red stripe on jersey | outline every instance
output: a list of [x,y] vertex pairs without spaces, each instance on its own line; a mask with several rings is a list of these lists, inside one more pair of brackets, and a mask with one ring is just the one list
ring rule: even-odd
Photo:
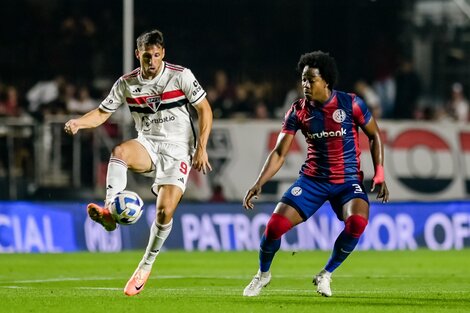
[[364,119],[364,115],[360,107],[356,101],[353,101],[352,104],[353,118],[354,116],[355,120],[356,118],[359,125],[364,125],[365,121]]
[[167,68],[169,68],[169,69],[182,72],[184,69],[184,68],[173,64],[167,63],[165,63]]
[[147,98],[151,97],[155,97],[153,96],[142,96],[140,97],[133,98],[129,97],[126,97],[126,99],[127,103],[132,104],[137,104],[141,105],[146,104],[146,102]]
[[[186,95],[180,90],[176,90],[172,91],[164,92],[161,96],[161,97],[160,101],[167,100],[169,100],[180,97]],[[126,99],[127,103],[131,104],[135,104],[142,105],[147,103],[147,99],[151,97],[156,97],[156,95],[148,95],[146,96],[142,96],[133,98],[131,97],[127,97]]]
[[[352,127],[355,149],[356,151],[355,156],[355,160],[357,164],[357,169],[360,170],[361,168],[361,161],[360,157],[361,153],[361,145],[364,145],[364,143],[361,139],[361,137],[357,127]],[[352,97],[353,101],[352,102],[352,110],[353,120],[357,121],[358,126],[359,125],[364,125],[365,122],[364,115],[359,105],[356,101],[354,101],[356,98],[355,94],[347,94]],[[371,148],[369,146],[369,141],[366,135],[365,137],[367,144],[367,148]]]
[[[336,183],[344,183],[344,173],[345,169],[344,164],[344,147],[343,136],[334,136],[326,139],[327,154],[328,158],[328,163],[330,167],[330,172],[331,182]],[[325,131],[329,132],[333,132],[340,131],[341,133],[342,124],[334,121],[333,118],[333,114],[338,108],[338,100],[336,96],[326,105],[327,112],[325,116],[324,127]]]
[[174,90],[172,91],[164,92],[161,96],[161,100],[166,100],[175,98],[183,96],[185,96],[185,94],[181,91],[183,90]]
[[470,151],[470,133],[462,133],[460,134],[460,138],[462,149],[462,150],[466,151]]
[[123,79],[127,79],[129,78],[138,76],[139,72],[140,72],[140,68],[136,68],[136,69],[128,73],[123,75],[122,77]]
[[[354,141],[356,153],[356,155],[357,169],[360,170],[361,168],[361,158],[360,160],[361,150],[360,146],[361,144],[360,139],[360,135],[358,132],[358,128],[356,127],[352,127],[352,129]],[[366,137],[368,140],[367,136]]]

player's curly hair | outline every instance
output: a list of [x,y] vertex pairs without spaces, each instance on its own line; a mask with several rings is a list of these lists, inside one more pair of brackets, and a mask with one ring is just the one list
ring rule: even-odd
[[336,63],[335,59],[325,52],[318,50],[301,55],[301,56],[297,65],[297,69],[301,74],[305,66],[308,66],[312,68],[317,68],[319,71],[321,76],[328,84],[329,89],[333,89],[337,82],[338,72]]
[[161,47],[164,48],[164,40],[163,33],[160,31],[156,29],[142,33],[136,40],[137,44],[137,49],[141,50],[145,49],[146,46],[151,45],[156,45]]

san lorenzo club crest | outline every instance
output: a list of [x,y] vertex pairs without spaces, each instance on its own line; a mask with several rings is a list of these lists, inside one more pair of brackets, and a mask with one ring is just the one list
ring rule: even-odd
[[302,188],[297,186],[291,189],[291,194],[295,196],[300,196],[302,193]]
[[346,118],[346,113],[345,111],[341,109],[338,109],[334,111],[332,117],[334,121],[338,123],[342,123]]

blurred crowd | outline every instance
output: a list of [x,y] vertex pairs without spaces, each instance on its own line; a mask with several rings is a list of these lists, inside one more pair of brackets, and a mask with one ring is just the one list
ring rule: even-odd
[[418,74],[414,69],[412,59],[402,59],[395,70],[384,76],[380,76],[375,80],[370,83],[364,80],[359,80],[355,82],[353,90],[357,94],[362,97],[374,115],[378,119],[443,121],[468,122],[470,118],[470,103],[465,93],[464,87],[461,82],[453,82],[447,89],[446,94],[442,100],[438,98],[429,100],[422,88],[421,80]]
[[[378,119],[451,121],[464,122],[469,121],[469,110],[470,104],[464,86],[461,82],[455,82],[448,86],[448,93],[442,103],[427,105],[421,92],[419,76],[414,72],[410,63],[406,61],[397,71],[395,76],[390,76],[385,79],[371,82],[361,79],[356,81],[351,91],[362,97],[374,115]],[[24,94],[20,93],[16,87],[0,81],[0,117],[16,117],[28,115],[39,121],[43,120],[45,116],[59,114],[67,115],[72,114],[83,114],[97,107],[100,101],[106,96],[109,89],[86,84],[76,83],[66,80],[64,76],[60,75],[51,80],[37,82]],[[206,86],[207,96],[213,107],[215,119],[247,118],[252,119],[263,119],[282,118],[292,103],[297,99],[303,97],[302,88],[299,81],[286,92],[283,99],[274,99],[273,92],[273,86],[269,81],[257,82],[250,80],[235,82],[231,80],[227,72],[221,69],[214,73],[212,81]]]
[[[462,82],[453,82],[447,89],[447,93],[443,99],[427,101],[423,92],[419,76],[415,71],[411,60],[405,58],[394,70],[383,76],[378,76],[371,80],[359,79],[347,90],[361,96],[377,119],[450,121],[465,122],[469,121],[469,109],[468,90]],[[5,116],[9,117],[30,116],[41,122],[46,115],[64,114],[62,115],[83,114],[97,107],[100,101],[105,98],[112,84],[113,79],[87,80],[69,80],[66,75],[58,75],[49,80],[38,81],[21,93],[17,87],[5,81],[0,81],[0,117]],[[225,69],[218,69],[213,73],[212,77],[205,85],[208,100],[212,105],[215,119],[249,118],[254,119],[263,119],[282,118],[295,99],[303,97],[301,82],[286,82],[292,85],[280,99],[274,91],[274,81],[257,81],[249,79],[236,80]]]

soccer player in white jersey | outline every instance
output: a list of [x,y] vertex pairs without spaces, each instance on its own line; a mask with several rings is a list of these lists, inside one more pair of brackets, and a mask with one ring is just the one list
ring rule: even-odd
[[[155,179],[151,191],[158,196],[156,202],[156,219],[151,228],[149,240],[145,253],[136,270],[124,288],[124,294],[131,296],[137,294],[141,291],[150,274],[154,261],[172,228],[172,218],[178,204],[183,196],[191,167],[205,174],[212,169],[208,159],[206,147],[212,124],[212,111],[205,92],[189,69],[162,61],[165,55],[165,47],[162,33],[158,29],[144,33],[137,38],[137,47],[135,54],[140,63],[140,67],[118,79],[106,99],[95,109],[76,119],[68,120],[64,128],[67,133],[74,135],[81,129],[93,128],[103,124],[122,104],[127,104],[133,117],[138,134],[137,138],[123,142],[113,149],[108,166],[106,186],[107,186],[104,208],[91,202],[86,209],[91,219],[99,223],[108,231],[113,231],[117,225],[108,209],[109,203],[117,193],[125,189],[127,182],[127,170],[145,174],[152,174]],[[198,116],[199,135],[197,139],[189,111],[189,105],[195,106]]]

